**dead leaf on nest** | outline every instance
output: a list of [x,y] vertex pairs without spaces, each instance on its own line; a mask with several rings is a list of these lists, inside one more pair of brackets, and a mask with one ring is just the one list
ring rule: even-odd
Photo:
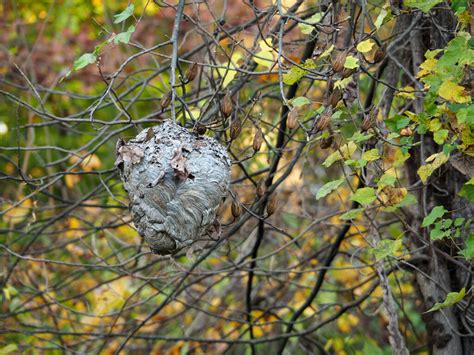
[[175,177],[183,181],[185,181],[189,176],[190,175],[185,166],[186,160],[186,159],[183,155],[183,147],[179,147],[175,152],[175,153],[171,161],[170,160],[170,165],[174,171],[174,173]]
[[136,164],[140,162],[144,155],[144,153],[143,149],[137,146],[131,145],[132,146],[127,145],[123,145],[118,148],[118,153],[119,155],[115,164],[116,166],[120,164],[122,162],[131,162],[131,164]]
[[146,142],[149,141],[153,138],[155,137],[153,128],[150,127],[147,132],[145,140]]

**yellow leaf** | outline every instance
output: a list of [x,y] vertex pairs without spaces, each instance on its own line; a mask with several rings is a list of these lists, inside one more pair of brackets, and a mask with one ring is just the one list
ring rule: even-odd
[[68,174],[64,176],[66,186],[70,189],[73,189],[78,182],[80,181],[80,176],[78,175]]
[[420,78],[429,74],[433,71],[433,69],[437,63],[438,61],[439,60],[432,58],[430,58],[426,60],[420,65],[420,69],[422,69],[417,73],[416,77]]
[[332,45],[326,49],[320,56],[320,58],[323,58],[329,56],[331,54],[335,47],[336,46]]
[[337,325],[340,332],[345,333],[349,333],[351,329],[351,327],[343,318],[339,318],[337,322]]
[[347,56],[345,60],[344,67],[344,68],[353,69],[358,68],[359,66],[359,62],[357,58],[353,56]]
[[103,290],[98,296],[96,300],[96,305],[95,310],[96,314],[101,315],[105,315],[114,309],[118,309],[123,303],[124,299],[116,293],[110,290]]
[[439,96],[449,101],[453,101],[457,103],[468,103],[472,100],[469,94],[465,92],[465,88],[454,83],[450,81],[444,81],[439,88],[438,92]]
[[95,154],[88,153],[87,151],[81,151],[81,156],[82,154],[83,158],[79,156],[75,155],[71,156],[69,159],[70,163],[74,164],[80,161],[79,166],[85,171],[92,171],[100,168],[102,165],[100,158]]
[[406,86],[402,88],[401,88],[397,94],[395,95],[398,97],[410,99],[412,100],[415,99],[414,90],[414,88],[410,86]]
[[261,50],[254,55],[254,60],[255,62],[263,67],[270,68],[273,64],[274,62],[273,51],[272,47],[267,44],[268,41],[270,43],[268,38],[266,43],[266,41],[262,40],[259,42],[259,46]]
[[370,39],[369,39],[359,43],[356,48],[357,48],[358,51],[362,53],[366,53],[370,51],[373,47],[374,46],[374,42]]
[[342,90],[346,88],[352,80],[352,77],[349,76],[348,78],[338,80],[334,83],[334,87]]
[[448,161],[449,157],[445,154],[443,152],[435,154],[434,154],[425,160],[428,164],[425,165],[420,167],[417,172],[421,179],[424,184],[426,183],[428,179],[435,170]]
[[346,160],[351,158],[354,153],[357,149],[357,145],[352,141],[349,142],[349,143],[345,145],[340,148],[343,158],[346,159]]
[[13,208],[14,204],[6,204],[6,208],[2,208],[3,210],[5,209],[12,208],[6,212],[3,217],[5,221],[6,221],[13,224],[17,224],[21,222],[30,214],[30,210],[32,206],[32,202],[31,199],[26,200],[20,204],[14,207]]
[[101,165],[102,165],[101,161],[97,155],[95,154],[91,154],[83,160],[80,164],[84,171],[91,171],[95,170],[100,169]]
[[81,232],[79,229],[81,226],[80,220],[75,217],[70,217],[67,222],[67,229],[65,234],[67,237],[72,239],[77,238],[81,236]]
[[[217,71],[223,79],[223,83],[222,84],[223,88],[226,88],[235,77],[237,73],[237,65],[238,61],[242,58],[242,54],[241,53],[236,51],[232,55],[230,63],[226,63],[225,66],[226,67],[218,68],[217,67]],[[216,78],[218,77],[216,74]]]

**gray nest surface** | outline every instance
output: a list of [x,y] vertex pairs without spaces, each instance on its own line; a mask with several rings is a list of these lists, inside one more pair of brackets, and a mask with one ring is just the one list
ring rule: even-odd
[[143,130],[137,136],[126,143],[120,138],[117,144],[117,158],[116,165],[120,170],[125,189],[128,193],[130,200],[130,207],[137,230],[150,246],[153,252],[160,254],[174,253],[209,234],[215,223],[217,210],[229,188],[231,162],[225,149],[214,138],[193,135],[173,122],[168,121],[159,126]]

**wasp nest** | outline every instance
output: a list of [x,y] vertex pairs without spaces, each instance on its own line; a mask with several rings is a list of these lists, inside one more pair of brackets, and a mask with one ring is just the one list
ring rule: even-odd
[[116,165],[120,170],[125,189],[128,193],[130,200],[130,207],[135,225],[139,233],[149,244],[153,252],[160,254],[174,253],[209,234],[216,225],[215,221],[217,210],[229,187],[231,163],[227,152],[215,139],[204,136],[196,136],[172,122],[166,122],[161,125],[144,130],[135,137],[126,143],[120,138],[117,144],[117,158]]

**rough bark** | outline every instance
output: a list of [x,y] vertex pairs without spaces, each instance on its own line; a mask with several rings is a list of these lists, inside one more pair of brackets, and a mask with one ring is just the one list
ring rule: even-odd
[[[436,184],[429,184],[417,190],[418,205],[410,211],[411,242],[418,247],[428,246],[424,249],[429,261],[422,265],[416,273],[416,279],[424,304],[425,311],[435,303],[444,301],[448,292],[458,291],[463,287],[469,288],[472,283],[470,277],[471,273],[466,271],[471,267],[468,262],[464,262],[465,269],[453,263],[458,248],[451,240],[432,242],[425,228],[420,227],[424,217],[434,206],[443,205],[448,210],[453,212],[451,218],[461,217],[471,218],[474,212],[472,204],[456,195],[470,176],[469,169],[457,169],[459,156],[436,173]],[[405,85],[413,85],[410,81],[417,73],[420,63],[424,60],[423,53],[428,49],[444,48],[452,37],[455,26],[455,18],[448,7],[442,7],[429,19],[423,19],[410,33],[410,42],[393,52],[389,59],[385,80],[395,87],[400,78]],[[465,302],[461,302],[457,305],[435,312],[425,313],[424,318],[427,327],[428,345],[432,354],[441,355],[470,354],[474,353],[474,339],[467,334],[472,333],[473,324],[468,323],[474,313],[474,309]],[[425,164],[425,159],[439,150],[429,134],[415,137],[415,142],[420,142],[419,146],[410,150],[411,157],[407,162],[407,174],[410,185],[414,184],[420,180],[416,172],[419,167]],[[388,117],[392,103],[394,91],[388,87],[381,102],[384,115]],[[401,31],[411,25],[414,20],[413,15],[400,15],[393,32]],[[423,111],[422,99],[416,99],[410,110],[416,112]],[[396,61],[409,68],[409,72],[402,71]]]

